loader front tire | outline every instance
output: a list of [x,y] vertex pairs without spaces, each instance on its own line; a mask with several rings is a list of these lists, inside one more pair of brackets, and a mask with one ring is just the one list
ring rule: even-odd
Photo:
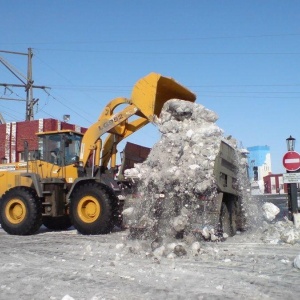
[[8,233],[14,235],[27,235],[34,234],[40,227],[42,223],[42,207],[41,202],[38,198],[34,190],[26,187],[15,187],[6,192],[3,196],[0,202],[0,222],[3,229]]
[[77,189],[73,191],[70,201],[70,215],[73,226],[77,229],[79,233],[87,235],[102,234],[106,234],[111,232],[114,226],[113,221],[113,210],[109,193],[108,193],[106,188],[102,184],[95,182],[90,182],[82,185]]
[[124,200],[120,200],[116,195],[113,190],[108,187],[106,187],[106,192],[108,193],[112,207],[112,219],[114,226],[121,228],[123,227],[123,214],[122,216],[124,205]]
[[47,228],[51,230],[57,231],[62,230],[66,230],[72,226],[72,224],[69,216],[67,214],[66,216],[54,217],[43,217],[43,225]]

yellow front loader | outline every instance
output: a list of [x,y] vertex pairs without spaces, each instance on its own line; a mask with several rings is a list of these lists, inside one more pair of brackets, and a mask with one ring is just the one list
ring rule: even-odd
[[3,229],[9,234],[22,235],[34,234],[42,224],[53,230],[65,230],[73,225],[81,234],[102,234],[109,233],[115,225],[121,226],[122,203],[118,197],[118,186],[114,179],[114,172],[116,165],[116,156],[118,143],[150,122],[154,121],[155,117],[159,115],[165,102],[174,98],[193,102],[197,99],[194,94],[171,78],[164,77],[156,73],[151,73],[141,79],[134,85],[131,98],[117,98],[108,103],[96,122],[83,135],[71,130],[38,133],[38,149],[34,160],[27,160],[27,162],[0,165],[0,222]]

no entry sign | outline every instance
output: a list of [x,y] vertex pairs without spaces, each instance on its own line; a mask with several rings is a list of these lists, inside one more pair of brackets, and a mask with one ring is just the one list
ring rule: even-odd
[[284,166],[286,170],[291,171],[295,171],[299,169],[300,167],[300,155],[298,152],[292,151],[288,151],[283,157],[283,166]]

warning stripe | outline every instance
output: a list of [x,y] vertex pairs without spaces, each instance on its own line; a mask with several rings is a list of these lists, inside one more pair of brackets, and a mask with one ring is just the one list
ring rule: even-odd
[[292,158],[290,159],[285,159],[285,163],[299,163],[300,161],[300,159],[298,158]]
[[6,123],[6,129],[5,146],[5,159],[6,157],[8,164],[10,161],[10,147],[11,131],[11,123]]

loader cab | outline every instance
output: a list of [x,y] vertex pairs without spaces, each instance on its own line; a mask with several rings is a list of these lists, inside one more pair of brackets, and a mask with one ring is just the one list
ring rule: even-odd
[[65,166],[75,164],[79,161],[80,146],[83,135],[77,132],[69,130],[65,130],[63,131],[55,131],[40,133],[38,133],[38,141],[39,159],[53,164],[61,166]]

